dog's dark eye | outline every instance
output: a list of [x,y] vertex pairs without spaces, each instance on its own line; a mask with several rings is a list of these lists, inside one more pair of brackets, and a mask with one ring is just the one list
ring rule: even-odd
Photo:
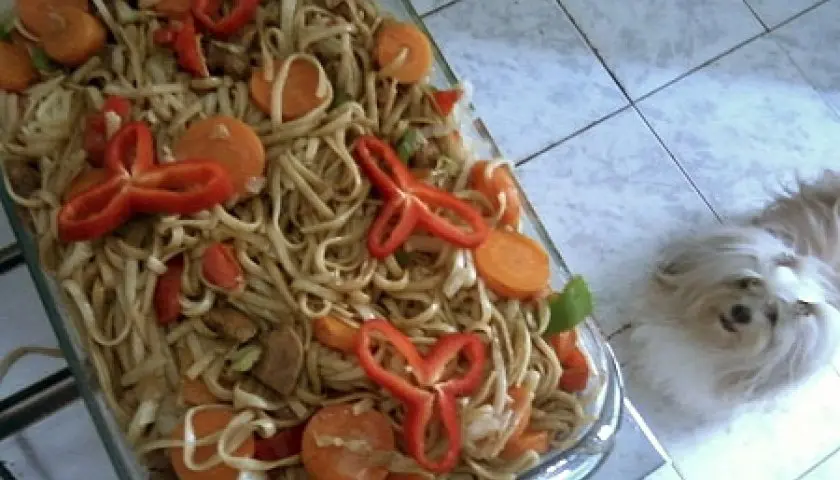
[[800,300],[796,302],[796,311],[801,315],[807,315],[812,313],[813,309],[812,304]]
[[739,279],[737,282],[737,287],[742,290],[746,290],[755,285],[758,282],[754,279],[750,278],[742,278],[744,279]]
[[774,309],[772,309],[767,312],[767,317],[770,323],[774,326],[777,324],[778,318],[778,312]]

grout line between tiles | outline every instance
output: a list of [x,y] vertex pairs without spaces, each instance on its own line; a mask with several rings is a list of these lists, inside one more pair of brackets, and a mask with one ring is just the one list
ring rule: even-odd
[[601,118],[575,131],[559,140],[554,142],[532,154],[528,155],[521,160],[515,162],[515,167],[520,167],[524,165],[537,157],[558,146],[578,135],[583,133],[632,107],[628,105],[608,114]]
[[631,329],[632,328],[632,324],[630,323],[626,323],[610,334],[606,337],[608,341],[612,340],[615,337]]
[[649,92],[641,96],[635,100],[630,100],[634,105],[669,87],[726,56],[746,45],[768,34],[770,32],[763,31],[741,42],[695,67],[690,69],[679,76],[671,80]]
[[815,471],[819,467],[826,462],[833,456],[840,453],[840,447],[839,447],[833,451],[820,460],[810,467],[802,474],[795,479],[798,480],[804,480],[807,476]]
[[573,26],[589,49],[595,56],[616,85],[628,101],[632,104],[632,99],[629,94],[616,75],[609,67],[607,63],[598,50],[562,2],[562,0],[555,0],[556,3]]
[[461,0],[451,0],[451,1],[435,7],[425,13],[421,14],[420,17],[425,21],[427,17],[446,9],[452,6]]
[[800,17],[804,15],[830,1],[831,0],[820,0],[820,1],[785,20],[770,29],[771,32],[794,21]]
[[650,131],[658,141],[660,145],[667,153],[697,194],[710,210],[718,221],[722,223],[722,218],[714,208],[708,199],[702,192],[684,167],[673,152],[668,147],[635,103],[631,106],[636,112]]
[[767,33],[771,30],[768,26],[758,14],[755,9],[751,6],[747,0],[742,0],[745,5],[750,11],[765,30]]

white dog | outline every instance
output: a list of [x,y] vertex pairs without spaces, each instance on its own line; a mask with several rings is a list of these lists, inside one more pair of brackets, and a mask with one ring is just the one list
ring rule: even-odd
[[660,319],[644,319],[631,336],[635,343],[636,365],[661,391],[688,406],[703,411],[715,411],[763,398],[795,384],[831,362],[840,331],[840,174],[827,173],[818,181],[809,185],[798,181],[798,191],[791,191],[780,197],[746,226],[722,226],[715,231],[681,242],[666,250],[656,274],[658,295],[651,296],[649,308],[667,313]]

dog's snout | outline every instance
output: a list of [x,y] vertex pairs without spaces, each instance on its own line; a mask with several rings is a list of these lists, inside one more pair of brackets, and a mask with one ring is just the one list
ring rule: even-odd
[[732,320],[737,323],[748,324],[751,320],[751,313],[750,308],[746,306],[741,304],[737,304],[732,307],[730,312]]

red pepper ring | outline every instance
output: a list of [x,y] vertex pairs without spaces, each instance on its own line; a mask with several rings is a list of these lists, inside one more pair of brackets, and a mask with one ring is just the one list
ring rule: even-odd
[[154,150],[152,134],[147,125],[141,122],[133,122],[124,126],[113,137],[106,148],[105,167],[111,175],[104,183],[72,199],[61,208],[57,218],[60,239],[68,242],[94,239],[109,233],[124,223],[135,213],[154,213],[187,214],[206,209],[229,199],[233,193],[233,185],[226,170],[218,163],[208,160],[188,160],[174,164],[158,165],[154,164]]
[[219,2],[212,0],[193,0],[192,5],[192,11],[194,16],[202,25],[214,34],[218,36],[225,37],[234,34],[255,18],[257,10],[261,0],[238,0],[232,10],[226,15],[220,19],[214,20],[211,15],[216,14],[220,7]]
[[[375,136],[365,136],[358,140],[355,147],[355,158],[361,169],[381,193],[385,200],[385,205],[369,231],[368,249],[375,258],[384,258],[396,251],[408,238],[418,226],[446,241],[462,248],[475,248],[482,244],[489,234],[489,228],[478,210],[448,192],[416,180],[391,147]],[[433,210],[448,210],[467,225],[471,231],[465,230]],[[395,219],[397,224],[387,233]],[[386,170],[379,166],[383,163]]]
[[[406,411],[403,432],[406,448],[419,465],[430,471],[441,474],[451,471],[458,463],[461,446],[461,428],[456,401],[456,397],[470,394],[480,386],[487,358],[485,347],[479,335],[472,333],[447,334],[440,337],[427,355],[422,356],[408,337],[386,320],[376,319],[363,324],[357,337],[356,352],[361,366],[371,380],[383,387],[405,404]],[[374,333],[381,334],[405,359],[419,386],[414,386],[406,379],[384,368],[376,359],[370,349]],[[435,461],[428,458],[425,446],[426,431],[432,418],[435,405],[448,439],[448,447],[442,458]],[[457,361],[459,354],[463,354],[468,363],[468,368],[464,375],[441,381],[446,368],[452,361]]]

